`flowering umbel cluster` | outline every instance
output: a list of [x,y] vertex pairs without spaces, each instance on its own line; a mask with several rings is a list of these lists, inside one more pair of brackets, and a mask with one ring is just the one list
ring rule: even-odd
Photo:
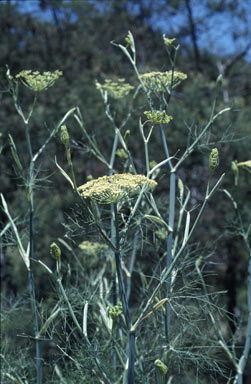
[[112,81],[111,79],[106,79],[104,84],[100,84],[99,82],[96,82],[96,88],[98,89],[102,89],[103,91],[107,91],[108,95],[113,98],[116,99],[120,99],[128,95],[129,93],[134,87],[132,86],[128,83],[126,83],[124,78],[120,78],[116,81]]
[[90,256],[94,256],[99,254],[108,249],[108,247],[106,244],[102,244],[98,242],[92,242],[87,240],[85,241],[84,241],[79,244],[79,248],[87,255]]
[[41,73],[37,71],[32,72],[31,70],[24,70],[22,71],[16,75],[16,79],[20,79],[24,85],[35,92],[41,92],[46,90],[54,84],[57,79],[61,76],[62,76],[62,71],[57,70],[53,72],[45,72]]
[[77,188],[84,199],[88,199],[93,200],[100,204],[104,204],[115,203],[123,200],[127,197],[132,197],[138,194],[141,190],[144,185],[146,190],[154,188],[158,183],[142,175],[122,174],[116,174],[111,176],[104,176],[94,180],[90,181],[83,185]]
[[165,72],[152,72],[139,75],[145,87],[149,90],[160,93],[170,92],[172,88],[174,88],[178,85],[179,85],[181,81],[186,79],[187,75],[181,72],[173,71],[175,72],[169,71]]
[[167,124],[174,118],[171,116],[167,115],[165,111],[145,111],[144,113],[150,121],[154,124]]

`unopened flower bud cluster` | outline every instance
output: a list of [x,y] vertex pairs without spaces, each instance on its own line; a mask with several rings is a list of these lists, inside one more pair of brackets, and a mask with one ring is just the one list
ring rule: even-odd
[[112,307],[109,307],[108,312],[108,316],[113,319],[115,319],[119,317],[123,312],[123,308],[121,303],[118,303],[118,304]]

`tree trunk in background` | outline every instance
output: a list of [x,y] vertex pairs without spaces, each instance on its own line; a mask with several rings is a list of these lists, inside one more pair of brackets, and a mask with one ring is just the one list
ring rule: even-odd
[[196,29],[195,22],[193,18],[193,15],[190,0],[185,0],[186,7],[188,15],[189,24],[190,28],[191,37],[193,45],[194,55],[195,59],[195,63],[197,71],[201,72],[202,71],[200,59],[200,55],[198,47]]

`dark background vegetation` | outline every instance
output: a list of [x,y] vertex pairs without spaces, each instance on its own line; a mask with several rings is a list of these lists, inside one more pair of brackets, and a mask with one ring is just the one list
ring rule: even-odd
[[[1,73],[0,114],[1,135],[0,188],[5,197],[14,216],[22,218],[24,232],[27,222],[25,192],[16,176],[8,141],[8,132],[14,137],[21,159],[25,162],[27,154],[23,124],[16,112],[10,95],[6,92],[7,86],[5,75],[7,63],[13,76],[24,69],[44,71],[62,70],[63,75],[50,90],[41,94],[30,127],[34,147],[38,149],[56,123],[71,106],[80,106],[88,132],[95,137],[101,149],[108,156],[111,150],[113,130],[105,115],[102,101],[95,87],[95,79],[102,81],[115,75],[126,78],[132,85],[137,81],[128,60],[109,42],[113,40],[123,43],[128,30],[133,33],[137,48],[139,71],[143,73],[152,70],[170,70],[163,46],[162,33],[171,38],[175,36],[181,47],[177,62],[177,69],[187,74],[188,78],[174,93],[169,113],[175,118],[165,129],[171,155],[187,146],[188,130],[196,131],[207,121],[214,96],[215,80],[221,72],[224,78],[222,92],[218,109],[231,105],[232,111],[215,124],[209,145],[203,142],[179,170],[179,175],[191,190],[194,207],[203,200],[208,174],[207,162],[209,150],[219,141],[220,165],[216,177],[226,171],[226,176],[223,187],[232,193],[239,205],[246,225],[250,219],[250,175],[246,170],[240,171],[239,185],[235,187],[231,164],[232,160],[245,161],[251,158],[250,122],[251,118],[251,91],[250,16],[251,2],[238,0],[204,0],[199,2],[192,0],[158,0],[66,1],[40,0],[34,1],[0,1],[0,65]],[[247,266],[247,255],[241,239],[232,228],[234,214],[231,203],[222,192],[211,201],[194,239],[213,252],[213,257],[215,277],[209,278],[214,290],[228,290],[224,306],[236,316],[230,326],[234,332],[239,321],[245,323],[247,317],[246,294]],[[61,223],[66,223],[74,201],[71,191],[55,167],[54,158],[55,154],[60,164],[66,164],[64,147],[57,136],[40,161],[41,186],[36,193],[36,255],[50,265],[48,253],[50,243],[65,235],[66,229]],[[15,247],[3,248],[1,255],[3,304],[14,305],[17,299],[27,294],[27,281],[25,267]],[[92,156],[78,127],[73,119],[67,124],[71,137],[72,156],[78,184],[84,184],[89,174],[96,178],[108,171]],[[125,128],[131,130],[129,146],[138,168],[138,172],[144,173],[142,146],[137,126],[142,110],[135,113]],[[44,270],[38,268],[35,274],[39,300],[48,300],[53,289],[48,283]],[[160,140],[157,133],[150,149],[150,160],[161,161]],[[26,111],[32,102],[31,94],[27,89],[21,88],[22,105]],[[15,340],[15,334],[24,331],[15,324],[9,331],[10,340]],[[122,102],[117,118],[119,122],[128,100]],[[238,345],[243,345],[244,330],[239,336]],[[78,237],[72,237],[77,244],[82,240]],[[116,167],[120,169],[118,158]],[[6,223],[2,216],[1,224]]]

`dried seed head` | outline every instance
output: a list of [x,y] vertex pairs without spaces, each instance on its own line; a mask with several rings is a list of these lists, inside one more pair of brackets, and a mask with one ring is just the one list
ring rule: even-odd
[[217,148],[213,148],[210,154],[209,159],[209,169],[213,171],[218,167],[219,163],[219,153]]

